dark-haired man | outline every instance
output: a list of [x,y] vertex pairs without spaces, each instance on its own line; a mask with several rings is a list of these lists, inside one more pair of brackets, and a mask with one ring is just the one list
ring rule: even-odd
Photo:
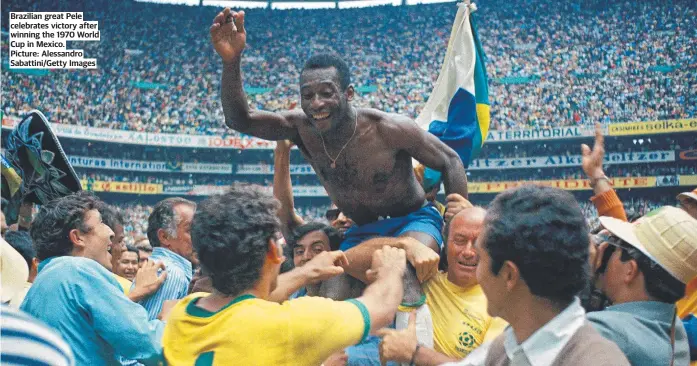
[[589,270],[589,234],[585,219],[578,204],[572,195],[559,189],[533,186],[525,186],[500,193],[490,205],[485,220],[484,228],[475,245],[479,261],[476,271],[476,277],[487,298],[488,313],[506,320],[511,325],[490,344],[476,349],[458,365],[601,365],[610,366],[629,365],[625,357],[615,344],[603,338],[585,319],[585,312],[576,296],[585,286]]
[[[203,272],[210,276],[214,292],[208,295],[193,294],[180,301],[172,311],[163,339],[165,358],[169,364],[252,365],[318,365],[331,354],[364,339],[370,332],[391,323],[403,291],[402,282],[406,262],[404,250],[385,246],[374,253],[371,274],[375,279],[360,298],[344,301],[338,301],[317,297],[306,297],[287,301],[281,304],[268,300],[277,283],[280,267],[284,260],[280,222],[277,217],[278,202],[259,187],[244,185],[233,185],[228,193],[207,199],[199,205],[192,224],[192,238]],[[303,268],[323,257],[329,260],[328,267],[335,267],[347,261],[340,251],[321,254]]]
[[[50,202],[42,206],[35,218],[30,231],[40,264],[38,274],[22,305],[21,309],[52,327],[63,337],[73,350],[77,364],[117,364],[117,354],[149,364],[159,362],[163,324],[159,320],[149,321],[145,310],[125,296],[110,270],[112,265],[109,251],[114,233],[102,220],[99,209],[104,204],[89,193],[83,191]],[[131,295],[137,295],[152,281],[156,289],[164,278],[157,276],[157,267],[144,268],[142,285],[131,291]]]
[[[358,109],[351,105],[355,93],[347,63],[337,56],[324,54],[314,56],[307,61],[300,75],[300,109],[276,113],[249,109],[242,84],[241,69],[241,56],[246,44],[246,32],[244,26],[244,12],[233,12],[227,9],[217,15],[210,29],[212,42],[223,62],[221,89],[222,103],[227,125],[237,131],[268,140],[292,140],[314,169],[332,201],[348,217],[357,224],[347,231],[341,249],[346,250],[351,264],[346,272],[365,282],[365,271],[369,266],[373,251],[385,245],[403,247],[420,280],[425,281],[437,272],[438,253],[442,244],[442,218],[436,208],[425,200],[425,193],[415,177],[412,167],[412,158],[435,170],[442,172],[446,191],[467,197],[467,179],[462,162],[457,154],[433,135],[423,130],[409,118],[371,109]],[[401,236],[413,237],[413,241],[396,239]],[[433,250],[425,251],[415,243]],[[379,238],[368,243],[364,241]]]
[[[684,296],[686,284],[697,275],[697,221],[686,212],[675,207],[665,206],[646,215],[633,224],[609,217],[600,217],[601,224],[611,233],[597,251],[595,267],[604,269],[601,288],[614,304],[601,311],[588,313],[588,319],[602,335],[616,343],[622,350],[633,365],[688,365],[690,357],[686,331],[676,312],[675,302]],[[613,253],[609,256],[604,254],[609,251]],[[606,257],[607,263],[602,262]]]

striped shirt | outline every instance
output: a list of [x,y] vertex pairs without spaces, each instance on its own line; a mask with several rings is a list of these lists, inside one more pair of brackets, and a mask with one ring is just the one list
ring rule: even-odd
[[3,304],[1,308],[1,316],[0,338],[2,338],[2,351],[0,355],[0,365],[67,365],[71,366],[75,364],[73,353],[67,343],[55,332],[26,313]]
[[[147,311],[150,320],[156,319],[160,312],[165,301],[170,300],[178,300],[183,298],[188,294],[188,290],[193,274],[192,266],[191,262],[183,257],[167,249],[160,247],[155,247],[149,259],[165,263],[167,277],[164,283],[157,292],[145,299],[139,302]],[[132,288],[135,286],[135,281]]]

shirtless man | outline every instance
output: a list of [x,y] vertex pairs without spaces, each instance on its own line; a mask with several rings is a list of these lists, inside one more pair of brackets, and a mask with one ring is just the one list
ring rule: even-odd
[[412,158],[441,173],[447,194],[456,193],[467,198],[467,182],[464,167],[458,155],[436,137],[423,130],[411,119],[372,109],[357,109],[350,104],[355,94],[346,63],[334,55],[314,55],[304,66],[300,79],[301,110],[284,111],[279,113],[249,109],[241,78],[241,56],[246,44],[243,11],[234,12],[227,8],[216,16],[210,28],[211,40],[223,63],[221,94],[226,125],[237,131],[268,140],[290,140],[297,145],[305,158],[313,167],[333,203],[357,224],[347,232],[341,249],[345,251],[351,265],[345,272],[363,282],[367,281],[366,271],[370,266],[372,253],[384,245],[398,246],[406,250],[409,261],[416,269],[419,281],[423,282],[437,273],[438,252],[442,242],[442,218],[436,209],[425,201],[425,193],[413,174]]

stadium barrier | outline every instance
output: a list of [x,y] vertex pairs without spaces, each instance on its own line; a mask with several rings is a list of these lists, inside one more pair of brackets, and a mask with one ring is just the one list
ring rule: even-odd
[[[84,189],[99,192],[141,194],[187,195],[206,196],[224,193],[228,186],[217,185],[178,185],[98,181],[94,181],[90,184],[85,180],[81,180]],[[499,193],[507,189],[527,184],[535,184],[549,186],[572,191],[583,191],[592,190],[589,180],[583,179],[557,179],[555,180],[516,181],[488,182],[468,182],[468,189],[470,194],[488,194]],[[623,177],[611,178],[611,183],[615,189],[648,188],[671,186],[684,186],[693,187],[697,186],[697,175],[669,175],[667,176],[637,177]],[[293,193],[294,197],[327,197],[326,190],[321,186],[293,186]],[[272,187],[264,187],[271,193]],[[440,193],[445,193],[442,189]]]

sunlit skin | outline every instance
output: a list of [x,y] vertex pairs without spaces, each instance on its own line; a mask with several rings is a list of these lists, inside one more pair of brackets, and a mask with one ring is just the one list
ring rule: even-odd
[[129,280],[129,281],[133,281],[139,268],[139,261],[138,254],[134,252],[128,251],[122,252],[122,254],[118,264],[118,269],[116,270],[116,274]]
[[114,235],[114,233],[108,226],[103,223],[99,211],[93,209],[86,212],[84,218],[82,226],[87,230],[74,229],[70,231],[69,236],[73,245],[73,255],[93,259],[109,270],[112,270],[112,266],[110,250]]
[[483,209],[475,207],[463,210],[452,219],[448,236],[447,250],[448,268],[447,277],[450,282],[463,288],[467,288],[477,284],[476,272],[479,262],[479,258],[475,250],[475,243],[482,231],[485,213]]

